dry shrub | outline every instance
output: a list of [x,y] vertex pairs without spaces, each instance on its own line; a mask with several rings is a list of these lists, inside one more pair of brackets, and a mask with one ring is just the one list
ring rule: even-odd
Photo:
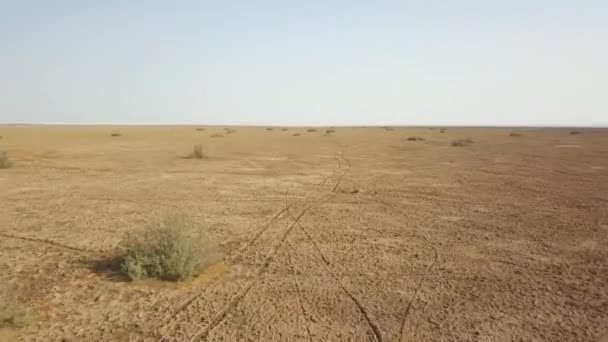
[[227,134],[231,134],[236,132],[236,130],[235,129],[225,128],[226,135]]
[[194,145],[192,155],[191,153],[191,158],[199,159],[203,159],[207,158],[207,155],[203,152],[202,145],[198,144],[196,145]]
[[203,131],[206,129],[204,128],[196,128],[196,131]]
[[470,138],[465,138],[467,139],[459,139],[452,141],[451,146],[466,146],[469,144],[475,143],[473,142],[475,141]]
[[316,129],[308,129],[307,132],[315,132],[318,130]]
[[410,141],[424,141],[425,139],[421,137],[415,136],[411,137],[408,137],[407,140]]
[[267,131],[271,131],[274,129],[272,128],[266,128]]
[[294,133],[294,134],[291,135],[293,136],[299,136],[302,134],[298,133]]
[[124,251],[118,259],[117,266],[120,271],[132,279],[157,278],[163,280],[177,281],[197,276],[203,268],[213,263],[213,247],[204,229],[195,225],[184,216],[171,216],[151,225],[142,231],[129,233],[123,242],[122,247]]
[[578,131],[570,131],[570,134],[573,135],[580,134],[580,132]]
[[513,133],[508,134],[513,137],[517,137],[521,136],[521,134],[516,132],[511,132]]
[[22,328],[30,324],[34,320],[34,316],[30,310],[22,309],[3,309],[0,313],[0,328],[10,327],[11,328]]
[[288,128],[283,128],[280,130],[284,131],[288,131]]
[[219,133],[214,133],[216,134],[211,135],[211,138],[221,138],[225,136]]
[[123,135],[120,133],[111,133],[111,136],[114,137],[119,137]]
[[387,131],[394,131],[394,128],[392,127],[384,126],[383,128]]
[[327,135],[337,132],[333,129],[328,129],[325,131],[326,135]]
[[12,167],[13,165],[12,161],[10,161],[6,152],[2,151],[0,151],[0,169],[4,169]]
[[444,133],[447,129],[445,128],[440,128],[440,133]]

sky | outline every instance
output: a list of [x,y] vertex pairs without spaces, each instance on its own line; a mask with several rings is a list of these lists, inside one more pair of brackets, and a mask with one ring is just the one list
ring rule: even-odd
[[0,0],[0,123],[46,123],[312,125],[451,125],[608,126],[608,0],[417,1],[289,0],[173,1]]

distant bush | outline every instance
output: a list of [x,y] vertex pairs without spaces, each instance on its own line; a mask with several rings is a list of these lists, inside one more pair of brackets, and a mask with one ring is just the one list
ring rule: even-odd
[[408,137],[407,140],[410,141],[424,141],[425,139],[421,137],[415,136],[411,136],[413,137]]
[[335,129],[328,129],[324,132],[328,135],[336,132]]
[[0,151],[0,169],[4,169],[12,167],[13,165],[12,161],[10,161],[6,152],[2,151]]
[[513,137],[517,137],[521,136],[521,134],[516,132],[511,132],[513,133],[508,134]]
[[183,216],[173,216],[156,223],[142,231],[129,233],[122,243],[123,254],[118,258],[117,266],[120,271],[132,279],[153,278],[175,281],[186,279],[198,275],[204,267],[213,262],[213,248],[204,229],[196,226]]
[[578,131],[570,131],[570,134],[573,135],[580,134],[580,132]]
[[280,130],[284,131],[288,131],[288,128],[283,128]]
[[206,129],[204,128],[196,128],[196,131],[203,131]]
[[219,133],[214,133],[216,134],[211,135],[211,138],[221,138],[225,136]]
[[302,134],[298,133],[294,133],[294,134],[291,135],[293,136],[299,136]]
[[267,131],[271,131],[274,129],[272,128],[266,128]]
[[225,128],[226,135],[227,134],[231,134],[236,132],[236,130],[234,129],[229,128]]
[[191,155],[192,158],[199,159],[203,159],[207,158],[207,155],[203,152],[202,145],[198,144],[196,145],[194,145],[192,154]]
[[458,139],[451,142],[451,146],[465,146],[469,144],[474,143],[474,142],[471,138],[467,138],[465,139]]
[[119,137],[123,135],[120,133],[111,133],[111,136],[114,137]]
[[308,129],[307,132],[315,132],[318,130],[316,129]]
[[383,128],[387,131],[394,131],[394,128],[392,127],[384,126]]
[[440,133],[444,133],[447,129],[445,128],[440,128]]

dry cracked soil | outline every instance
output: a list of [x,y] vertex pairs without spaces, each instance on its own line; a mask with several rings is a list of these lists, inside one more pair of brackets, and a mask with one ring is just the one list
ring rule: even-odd
[[[34,126],[4,125],[0,127],[0,150],[7,151],[14,167],[0,170],[0,316],[0,340],[13,341],[568,341],[600,341],[608,330],[608,129],[582,129],[575,136],[566,129],[517,129],[481,128],[383,128],[379,127],[318,129],[247,127],[140,126]],[[185,282],[129,281],[105,267],[125,234],[173,212],[181,212],[206,229],[216,245],[217,261],[196,278]],[[183,158],[199,143],[210,158],[201,160]],[[14,315],[23,315],[23,324],[14,324]],[[450,144],[458,139],[467,140],[462,147]]]

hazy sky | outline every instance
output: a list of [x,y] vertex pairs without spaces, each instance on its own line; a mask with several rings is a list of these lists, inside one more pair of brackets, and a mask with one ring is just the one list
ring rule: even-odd
[[296,1],[130,1],[0,0],[0,122],[91,123],[205,123],[228,124],[359,124],[562,125],[608,125],[608,1],[561,0],[461,1]]

